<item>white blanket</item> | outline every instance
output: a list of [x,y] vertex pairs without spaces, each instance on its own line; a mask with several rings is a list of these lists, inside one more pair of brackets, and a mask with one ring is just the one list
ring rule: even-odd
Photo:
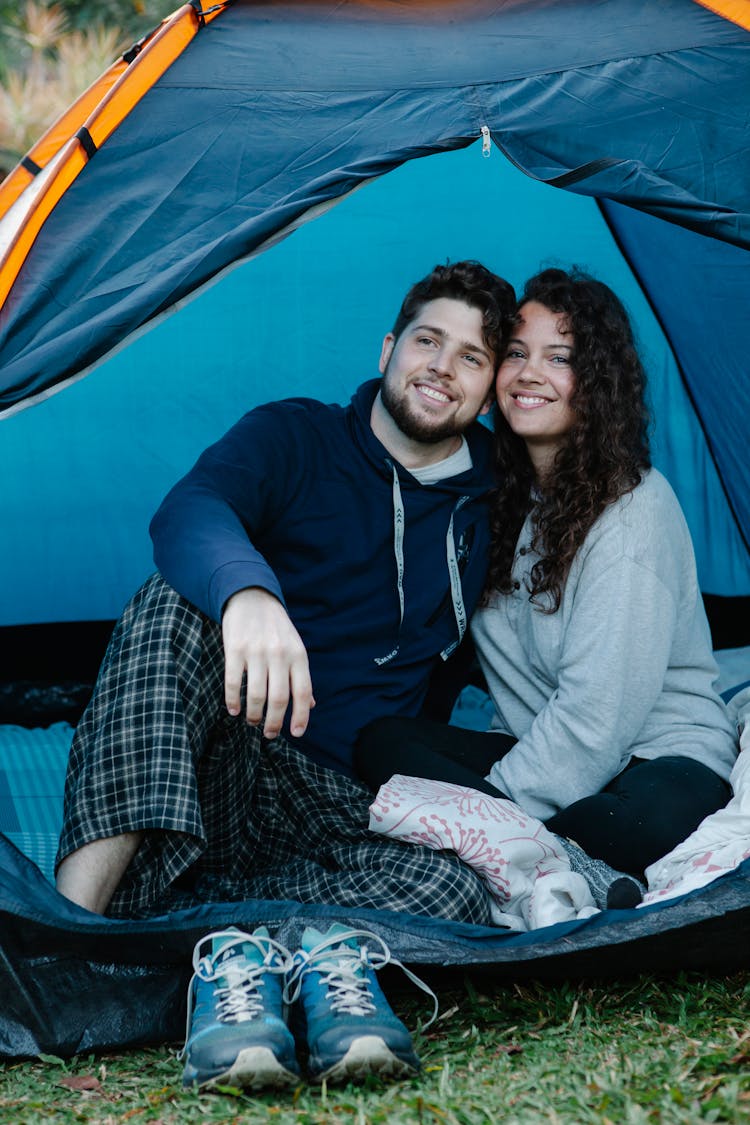
[[485,880],[492,900],[492,921],[515,930],[525,930],[591,915],[597,911],[585,877],[572,872],[566,853],[540,821],[524,812],[511,800],[486,796],[478,791],[454,784],[400,775],[396,775],[380,788],[371,808],[369,826],[372,831],[439,850],[452,850]]
[[729,701],[728,708],[737,725],[740,751],[730,777],[733,795],[728,805],[706,818],[686,840],[647,869],[648,890],[643,905],[668,898],[673,898],[705,885],[736,867],[750,855],[750,687],[746,687]]
[[[540,821],[524,812],[513,802],[503,798],[493,798],[467,787],[397,774],[381,787],[370,809],[370,829],[381,834],[443,850],[451,850],[483,877],[492,899],[492,922],[519,931],[590,916],[597,911],[584,877],[571,871],[567,855]],[[731,699],[729,708],[737,724],[740,752],[730,777],[734,795],[726,807],[706,818],[692,835],[647,870],[648,888],[643,904],[678,896],[702,886],[734,868],[750,854],[750,686]]]

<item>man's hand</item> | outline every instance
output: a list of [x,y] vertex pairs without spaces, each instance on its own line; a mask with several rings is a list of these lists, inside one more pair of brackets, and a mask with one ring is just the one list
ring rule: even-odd
[[306,650],[300,637],[280,601],[266,590],[258,587],[239,590],[227,602],[221,619],[225,657],[225,702],[230,715],[239,715],[241,703],[240,697],[243,673],[247,681],[246,717],[249,723],[260,724],[265,709],[264,736],[269,739],[278,736],[291,695],[292,709],[290,729],[293,736],[299,737],[307,729],[310,709],[315,705]]

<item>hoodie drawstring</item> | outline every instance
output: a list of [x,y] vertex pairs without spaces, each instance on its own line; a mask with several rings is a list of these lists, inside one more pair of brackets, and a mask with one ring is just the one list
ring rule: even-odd
[[458,638],[443,650],[440,655],[443,660],[447,660],[461,642],[466,632],[467,620],[463,598],[459,567],[454,534],[454,519],[456,514],[469,500],[469,496],[462,496],[455,506],[450,521],[447,533],[446,542],[447,561],[450,583],[453,608],[458,631]]
[[[404,617],[404,591],[403,587],[404,573],[404,555],[403,550],[405,517],[398,473],[394,464],[390,462],[393,474],[394,545],[397,573],[397,587],[400,610],[398,633],[399,639]],[[375,657],[375,663],[381,665],[389,662],[398,654],[401,642],[397,642],[395,648],[389,653],[382,657]]]
[[[449,644],[439,655],[445,661],[461,642],[466,632],[467,620],[461,585],[460,572],[454,534],[454,519],[457,512],[469,501],[470,497],[462,495],[456,504],[451,515],[446,538],[446,551],[452,603],[458,631],[458,638]],[[400,612],[398,631],[399,640],[393,650],[384,656],[374,658],[376,664],[382,665],[391,661],[400,651],[400,635],[405,613],[404,584],[404,547],[405,515],[398,473],[395,465],[391,462],[393,477],[394,545],[397,575],[397,588]]]

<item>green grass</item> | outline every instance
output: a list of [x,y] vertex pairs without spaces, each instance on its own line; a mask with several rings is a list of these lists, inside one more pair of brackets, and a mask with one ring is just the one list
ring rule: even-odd
[[[476,978],[441,994],[442,1016],[426,1033],[416,1032],[415,1040],[425,1068],[418,1079],[390,1084],[373,1079],[363,1086],[321,1088],[302,1085],[290,1093],[249,1096],[238,1090],[211,1094],[181,1090],[181,1067],[173,1049],[163,1048],[68,1060],[49,1058],[6,1065],[0,1080],[0,1123],[11,1125],[79,1122],[105,1125],[126,1122],[160,1125],[226,1123],[296,1125],[481,1125],[524,1125],[528,1123],[641,1123],[750,1122],[750,973],[716,979],[690,974],[666,982],[645,978],[634,982],[592,986],[555,985],[499,986]],[[413,1028],[427,1008],[410,994],[396,1000],[395,1007]]]

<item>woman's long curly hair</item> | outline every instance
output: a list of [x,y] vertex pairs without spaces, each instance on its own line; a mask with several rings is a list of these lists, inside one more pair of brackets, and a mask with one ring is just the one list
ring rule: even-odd
[[619,299],[607,286],[576,270],[547,269],[528,281],[518,306],[533,301],[562,316],[573,338],[571,366],[574,376],[574,391],[570,403],[576,419],[543,482],[537,482],[524,440],[514,434],[497,409],[495,419],[497,486],[492,496],[491,525],[493,538],[485,601],[495,589],[507,594],[513,589],[512,573],[517,537],[533,502],[533,549],[540,557],[530,572],[529,599],[545,612],[557,611],[574,557],[603,509],[639,484],[643,471],[651,465],[647,436],[648,416],[644,400],[645,378],[628,317]]

